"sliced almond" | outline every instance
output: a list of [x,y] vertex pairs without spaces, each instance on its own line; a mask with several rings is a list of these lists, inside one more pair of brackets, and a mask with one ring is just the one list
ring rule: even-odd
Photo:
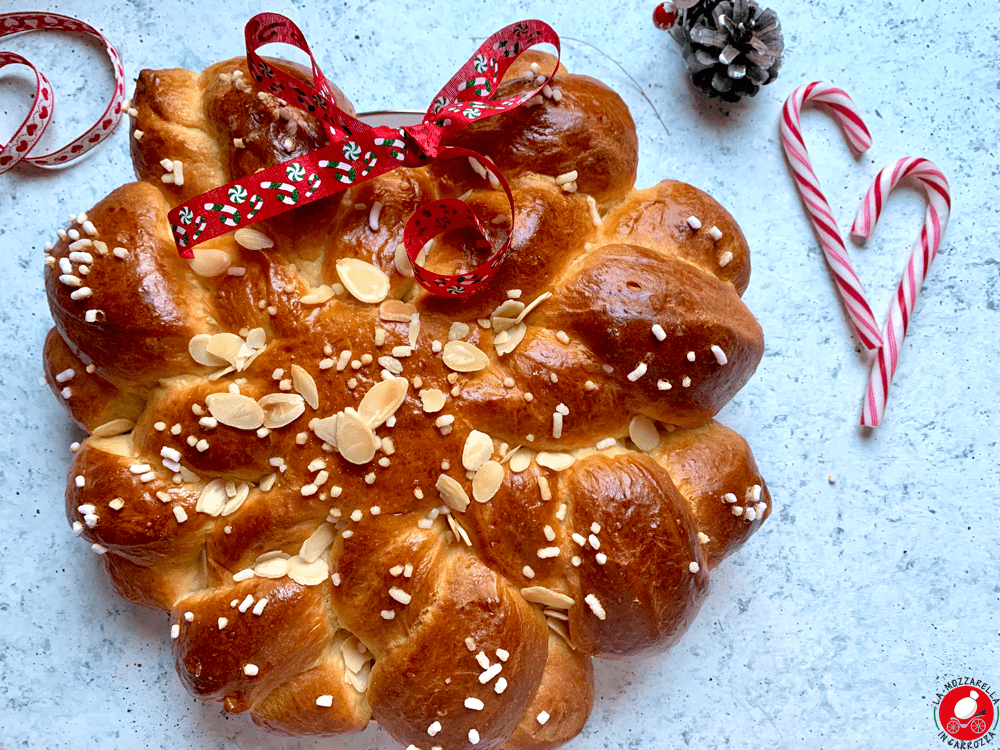
[[336,270],[339,278],[350,294],[360,301],[372,304],[381,303],[387,296],[390,289],[390,281],[388,276],[382,271],[371,264],[358,259],[341,259],[336,262]]
[[345,674],[345,680],[356,690],[360,693],[365,693],[369,687],[370,678],[371,664],[366,662],[356,674],[348,670]]
[[435,485],[445,503],[451,508],[464,513],[470,501],[466,492],[459,482],[445,474],[441,474],[438,479]]
[[337,448],[346,461],[359,465],[368,463],[373,459],[376,449],[376,442],[374,432],[355,410],[349,408],[340,413],[337,424],[336,441]]
[[511,471],[515,473],[521,473],[529,467],[531,459],[531,451],[526,448],[520,448],[510,458],[509,463]]
[[574,457],[567,453],[561,452],[539,452],[535,457],[536,463],[544,467],[557,471],[561,471],[570,467],[575,461]]
[[396,377],[381,381],[372,386],[362,399],[358,407],[358,414],[361,418],[372,430],[376,429],[395,413],[405,399],[409,384],[406,379]]
[[218,356],[209,353],[207,348],[209,342],[213,337],[209,334],[198,334],[190,339],[188,346],[188,350],[192,358],[199,364],[216,367],[220,367],[226,365],[228,361]]
[[492,438],[487,434],[474,429],[468,436],[464,444],[462,458],[463,467],[469,471],[476,471],[486,463],[492,455],[494,448]]
[[246,337],[246,345],[255,351],[263,348],[266,344],[266,331],[260,326],[249,331]]
[[334,539],[336,533],[333,524],[325,523],[320,525],[312,535],[303,542],[298,555],[307,563],[311,563],[318,559],[330,546]]
[[412,317],[417,311],[413,305],[399,300],[387,300],[381,303],[379,310],[379,315],[382,320],[396,322],[409,322]]
[[352,673],[357,674],[370,660],[370,656],[364,655],[362,651],[363,647],[357,637],[353,635],[341,643],[341,649],[347,669]]
[[309,424],[310,428],[320,439],[336,448],[337,446],[337,427],[340,416],[340,412],[330,417],[312,420]]
[[421,322],[419,314],[414,314],[409,321],[408,334],[408,343],[411,348],[415,348],[416,346],[421,326]]
[[320,558],[312,562],[307,562],[300,556],[294,556],[288,560],[288,577],[303,586],[319,585],[329,578],[329,569],[326,561]]
[[223,250],[219,249],[202,247],[194,247],[194,258],[189,260],[190,267],[197,275],[208,278],[218,276],[226,272],[232,262],[229,254]]
[[255,575],[264,578],[274,579],[283,577],[288,574],[289,568],[289,558],[287,557],[272,557],[257,563],[253,568]]
[[126,419],[116,419],[105,423],[97,427],[92,431],[91,436],[99,438],[107,438],[112,437],[130,432],[136,426],[134,421]]
[[449,330],[448,337],[449,341],[464,339],[470,332],[470,328],[468,324],[461,322],[453,322]]
[[213,382],[226,375],[230,373],[235,371],[236,368],[232,366],[227,366],[227,367],[217,370],[212,373],[208,376],[208,381]]
[[311,408],[317,409],[319,405],[319,395],[317,386],[312,376],[303,368],[296,364],[292,364],[290,369],[291,371],[293,387],[305,400]]
[[306,294],[299,298],[300,303],[308,305],[321,304],[333,298],[335,294],[332,288],[327,285],[322,285],[312,289]]
[[[278,478],[277,472],[273,472],[268,475],[258,484],[261,491],[266,492],[270,491],[275,484]],[[265,424],[266,426],[266,419]]]
[[263,426],[269,429],[276,429],[287,425],[303,414],[305,410],[304,399],[299,394],[283,393],[272,393],[264,396],[257,402],[264,412]]
[[489,358],[485,353],[473,345],[461,340],[453,340],[444,345],[442,358],[446,366],[457,372],[471,372],[485,369],[489,364]]
[[241,507],[248,497],[250,487],[245,483],[241,483],[236,489],[236,495],[229,499],[226,503],[222,511],[222,516],[228,516],[237,511]]
[[211,336],[206,346],[207,353],[222,361],[217,364],[228,363],[233,366],[238,366],[237,361],[237,357],[245,342],[241,337],[233,333],[223,332]]
[[254,399],[242,395],[225,392],[208,394],[205,400],[210,414],[222,424],[239,429],[248,430],[255,430],[263,425],[264,415],[263,409]]
[[207,484],[202,490],[194,510],[217,518],[222,512],[228,499],[225,488],[226,482],[222,479],[215,479]]
[[519,301],[508,299],[494,310],[491,316],[491,320],[494,332],[499,332],[515,325],[520,320],[516,317],[525,309],[525,304]]
[[632,440],[639,449],[646,452],[654,450],[659,444],[660,436],[654,423],[646,417],[641,415],[636,415],[631,420],[629,426],[629,435]]
[[238,244],[245,248],[253,250],[260,250],[269,248],[274,246],[274,242],[268,236],[257,230],[250,228],[240,228],[234,234],[234,238]]
[[518,315],[516,319],[518,323],[523,321],[529,313],[545,300],[552,296],[552,292],[545,292],[538,297],[526,306]]
[[421,389],[418,394],[421,399],[423,411],[427,413],[435,413],[441,410],[444,406],[446,402],[446,395],[438,389]]
[[533,586],[520,589],[520,592],[524,599],[530,602],[557,609],[568,609],[575,604],[575,599],[542,586]]
[[486,503],[495,495],[503,483],[504,475],[504,468],[499,462],[490,460],[483,464],[476,473],[472,481],[473,498],[480,503]]
[[526,334],[527,328],[526,324],[522,323],[518,323],[504,332],[499,335],[506,335],[506,338],[501,341],[499,337],[494,340],[494,346],[497,354],[501,356],[509,353],[515,349],[521,342]]

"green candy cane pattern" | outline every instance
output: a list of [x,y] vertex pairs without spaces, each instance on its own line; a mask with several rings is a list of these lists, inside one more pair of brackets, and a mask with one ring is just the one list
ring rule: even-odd
[[232,227],[238,226],[241,220],[241,216],[238,210],[233,206],[222,204],[204,203],[205,210],[217,213],[220,223],[225,226]]

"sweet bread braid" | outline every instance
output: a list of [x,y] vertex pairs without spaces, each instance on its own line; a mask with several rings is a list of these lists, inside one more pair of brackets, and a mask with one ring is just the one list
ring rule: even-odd
[[[46,284],[55,324],[44,349],[48,382],[90,437],[75,452],[66,492],[67,514],[76,532],[100,553],[121,596],[169,613],[177,670],[190,691],[289,735],[359,731],[373,718],[400,742],[420,748],[546,748],[565,742],[582,729],[594,698],[591,659],[660,650],[677,641],[699,610],[712,568],[742,544],[770,512],[770,497],[744,440],[711,418],[750,378],[763,352],[761,329],[740,299],[749,277],[749,251],[734,219],[705,193],[674,181],[634,191],[638,141],[627,107],[601,82],[559,70],[551,95],[462,132],[461,143],[495,159],[513,188],[517,216],[511,229],[505,200],[468,161],[441,161],[419,170],[400,169],[343,194],[200,246],[192,262],[179,259],[166,219],[168,209],[204,191],[325,143],[315,120],[254,88],[240,59],[193,73],[182,70],[142,71],[135,92],[132,149],[139,181],[117,189],[78,219],[49,254]],[[512,231],[511,253],[492,283],[466,298],[437,298],[417,286],[399,247],[404,219],[429,199],[463,194],[498,239]],[[443,273],[479,262],[460,231],[432,242],[425,263]],[[528,53],[513,66],[501,90],[520,90],[548,57]]]

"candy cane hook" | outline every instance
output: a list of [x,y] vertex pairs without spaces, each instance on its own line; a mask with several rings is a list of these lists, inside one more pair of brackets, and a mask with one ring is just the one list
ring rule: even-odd
[[943,172],[932,162],[924,158],[907,157],[884,169],[878,174],[865,196],[851,229],[852,234],[864,238],[870,237],[891,191],[901,182],[907,179],[916,180],[924,188],[929,200],[923,227],[913,246],[907,266],[891,303],[888,317],[883,332],[884,343],[873,363],[860,423],[864,426],[877,427],[882,423],[890,386],[898,364],[899,354],[921,286],[936,255],[949,218],[951,205],[949,184]]
[[825,82],[814,82],[797,88],[784,103],[780,126],[783,146],[799,192],[804,201],[828,263],[834,274],[837,286],[857,334],[865,347],[870,350],[878,349],[883,343],[876,320],[868,302],[860,280],[854,271],[839,228],[830,206],[822,191],[819,180],[812,166],[801,132],[800,113],[804,104],[811,102],[824,105],[834,115],[854,149],[860,153],[871,147],[872,139],[853,101],[846,92]]

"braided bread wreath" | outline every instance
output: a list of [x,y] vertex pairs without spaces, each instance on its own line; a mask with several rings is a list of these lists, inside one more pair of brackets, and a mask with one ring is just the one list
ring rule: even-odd
[[[76,220],[47,258],[46,287],[55,324],[45,345],[46,380],[90,437],[74,452],[65,503],[73,529],[101,555],[117,592],[135,603],[170,613],[176,668],[189,691],[272,730],[294,735],[356,732],[374,719],[400,742],[420,748],[547,748],[579,734],[594,701],[592,660],[663,650],[677,641],[697,614],[712,570],[750,536],[770,513],[770,497],[745,440],[712,418],[751,377],[763,353],[762,329],[740,299],[751,273],[747,245],[734,219],[707,194],[677,181],[635,191],[638,137],[624,101],[599,81],[559,69],[550,94],[465,129],[454,143],[491,156],[512,185],[517,214],[511,229],[507,199],[466,159],[441,160],[421,169],[404,169],[200,246],[192,262],[179,257],[168,226],[168,210],[199,193],[323,145],[327,136],[314,118],[255,88],[242,58],[196,72],[143,70],[132,106],[132,156],[139,181],[120,187]],[[417,285],[400,246],[403,222],[428,199],[462,195],[499,241],[512,231],[512,250],[490,283],[461,298],[434,297]],[[482,263],[463,229],[435,239],[424,263],[443,274]],[[523,92],[554,58],[529,51],[508,70],[501,96]]]

